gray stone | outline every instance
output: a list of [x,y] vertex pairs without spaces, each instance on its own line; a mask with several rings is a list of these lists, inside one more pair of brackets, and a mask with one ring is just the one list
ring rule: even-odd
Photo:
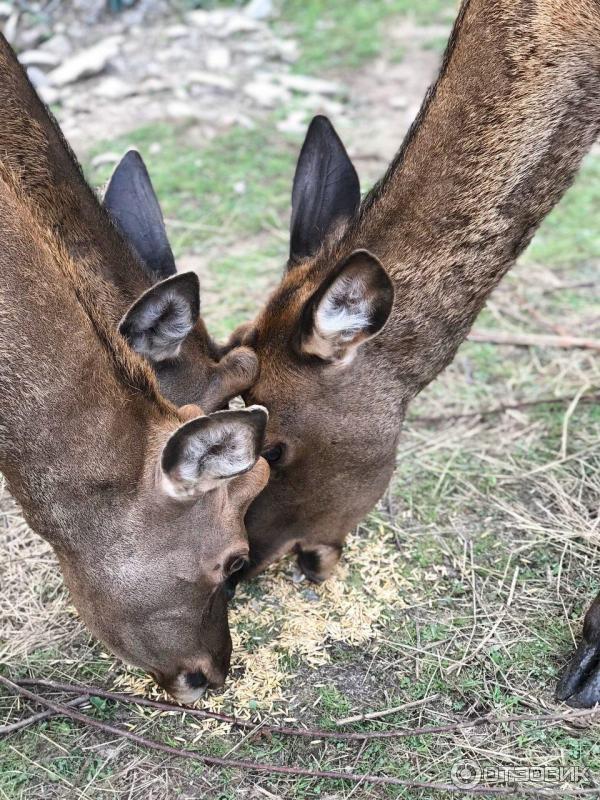
[[20,15],[18,11],[14,11],[7,20],[3,28],[2,32],[9,43],[13,44],[16,39],[19,20]]
[[166,34],[167,38],[172,39],[182,38],[188,34],[188,28],[184,25],[179,24],[170,26],[166,30]]
[[283,120],[277,123],[277,129],[282,132],[287,133],[303,133],[306,131],[308,123],[308,114],[306,110],[297,109],[290,112],[288,116]]
[[191,85],[195,84],[208,86],[225,90],[231,90],[234,88],[234,84],[232,80],[224,76],[202,71],[193,71],[188,74],[187,79],[187,84]]
[[113,36],[99,42],[95,45],[71,57],[49,73],[49,81],[56,86],[64,86],[101,73],[112,59],[117,55],[121,41],[121,36]]
[[337,82],[303,75],[291,74],[283,74],[277,75],[277,80],[285,87],[293,91],[306,94],[331,95],[342,95],[347,92],[342,85]]
[[120,160],[122,154],[117,153],[113,152],[107,152],[96,155],[91,162],[92,166],[96,168],[102,166],[109,164],[117,164]]
[[215,45],[210,47],[206,50],[205,57],[205,63],[208,70],[215,71],[225,70],[231,65],[231,55],[229,49],[222,45]]
[[408,108],[409,102],[406,97],[399,95],[395,95],[390,97],[388,102],[391,108],[401,110]]
[[139,89],[135,86],[126,82],[120,78],[115,76],[108,76],[94,87],[94,94],[100,97],[108,99],[119,99],[137,94]]
[[47,105],[52,105],[58,103],[61,99],[61,94],[59,90],[51,86],[47,85],[45,86],[41,86],[37,88],[37,92],[42,101]]
[[59,61],[71,55],[73,48],[70,40],[62,33],[57,33],[46,41],[44,43],[44,51],[57,56]]
[[250,0],[250,2],[243,8],[246,15],[255,20],[265,20],[272,16],[273,12],[273,5],[272,0]]
[[244,86],[244,93],[261,106],[267,108],[273,108],[279,104],[288,102],[290,98],[289,92],[283,87],[266,79],[258,78]]
[[39,67],[56,67],[60,62],[61,58],[54,53],[39,49],[35,49],[31,50],[23,50],[18,56],[20,62],[26,67],[34,66]]
[[41,70],[38,67],[32,66],[27,69],[27,73],[30,80],[36,89],[45,86],[49,86],[49,81],[47,75]]

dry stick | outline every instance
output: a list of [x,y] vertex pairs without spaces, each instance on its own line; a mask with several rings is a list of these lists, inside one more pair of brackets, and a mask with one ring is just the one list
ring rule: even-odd
[[[408,780],[387,776],[319,770],[311,770],[304,768],[283,766],[246,760],[239,760],[207,756],[184,748],[180,749],[138,735],[127,730],[100,721],[72,709],[65,705],[53,702],[33,693],[0,675],[0,684],[30,700],[46,707],[56,713],[62,715],[108,734],[130,740],[140,746],[155,750],[176,757],[192,760],[210,766],[217,766],[230,769],[234,768],[271,774],[290,775],[315,779],[331,779],[351,782],[401,786],[407,788],[420,788],[432,791],[443,791],[451,793],[460,793],[464,796],[465,789],[461,785]],[[520,796],[547,798],[574,798],[598,795],[598,789],[580,789],[573,792],[565,791],[543,791],[527,787],[500,787],[479,786],[468,789],[469,794],[505,796],[514,796],[517,791]]]
[[[499,405],[493,408],[464,413],[446,415],[426,416],[415,416],[408,419],[408,423],[425,423],[425,424],[478,417],[483,418],[500,414],[513,410],[520,410],[541,405],[551,405],[572,402],[574,396],[570,395],[553,398],[544,398],[536,400],[519,402],[519,403]],[[580,404],[585,403],[600,402],[600,393],[596,391],[583,395],[578,399]]]
[[563,348],[571,349],[576,348],[589,349],[600,351],[600,340],[570,336],[558,336],[542,334],[536,334],[501,332],[480,329],[472,331],[468,337],[471,341],[501,345],[510,345],[528,347],[533,346]]
[[[0,726],[0,736],[8,735],[38,722],[43,721],[51,717],[55,716],[55,711],[47,710],[29,716],[15,722]],[[90,694],[83,694],[69,701],[65,705],[71,707],[77,707],[89,701]]]
[[354,723],[370,720],[377,719],[431,702],[439,697],[439,694],[433,694],[419,700],[406,703],[402,705],[380,711],[361,714],[334,721],[337,726],[342,726]]
[[[600,707],[596,706],[592,709],[572,710],[556,714],[516,715],[500,718],[485,716],[471,720],[443,725],[414,728],[403,728],[381,731],[342,733],[311,728],[301,729],[279,726],[263,726],[260,733],[305,737],[313,739],[322,738],[350,741],[361,741],[367,739],[377,739],[398,738],[458,732],[464,728],[475,727],[486,724],[493,725],[527,722],[568,722],[595,717],[600,713]],[[213,719],[246,729],[254,728],[257,723],[214,712],[210,712],[199,709],[181,707],[171,703],[152,700],[122,693],[117,693],[78,684],[74,685],[60,683],[45,679],[22,679],[14,683],[19,686],[42,686],[57,691],[69,693],[87,694],[119,702],[150,707],[167,712],[177,712],[206,719]]]

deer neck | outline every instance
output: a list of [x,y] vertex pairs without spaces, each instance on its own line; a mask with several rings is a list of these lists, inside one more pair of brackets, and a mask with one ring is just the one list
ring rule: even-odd
[[153,374],[114,331],[97,300],[98,289],[93,282],[94,269],[82,269],[72,261],[63,243],[49,232],[21,192],[22,187],[0,172],[0,203],[2,210],[0,261],[0,353],[2,364],[0,379],[0,468],[32,527],[57,548],[77,547],[81,536],[103,536],[122,499],[134,497],[147,461],[146,442],[154,446],[148,431],[162,428],[176,418],[176,410],[160,397]]
[[344,247],[369,247],[381,260],[394,280],[396,291],[395,309],[383,334],[388,360],[410,396],[432,380],[451,360],[490,293],[526,246],[541,221],[568,188],[583,158],[597,136],[600,126],[600,10],[594,0],[546,0],[532,3],[527,0],[465,0],[453,31],[440,73],[390,170],[366,198],[357,221],[342,242]]

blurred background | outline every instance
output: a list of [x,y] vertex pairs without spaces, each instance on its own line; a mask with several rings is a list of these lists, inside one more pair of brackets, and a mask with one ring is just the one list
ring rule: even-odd
[[[351,537],[347,554],[335,577],[321,587],[308,586],[287,562],[240,590],[230,614],[235,649],[232,673],[224,692],[207,698],[208,707],[242,715],[332,727],[340,717],[377,709],[402,707],[373,726],[439,724],[481,713],[537,713],[552,709],[555,680],[579,632],[582,614],[599,587],[600,361],[598,350],[507,346],[471,341],[464,343],[451,367],[414,402],[400,444],[397,470],[385,499]],[[219,339],[254,314],[278,280],[287,254],[291,183],[297,156],[309,119],[316,113],[328,114],[347,146],[366,190],[387,167],[437,70],[457,5],[453,0],[251,0],[247,2],[199,2],[192,0],[52,0],[37,2],[0,0],[0,24],[77,154],[92,185],[101,188],[127,147],[138,147],[146,161],[162,206],[180,269],[195,269],[201,277],[202,313]],[[448,795],[324,781],[203,770],[56,719],[0,740],[0,798],[129,798],[249,798],[442,798]],[[96,698],[86,712],[168,742],[210,752],[327,769],[351,769],[448,782],[451,764],[466,758],[481,766],[580,764],[600,771],[600,738],[596,729],[528,726],[518,731],[478,728],[444,736],[357,745],[247,737],[226,727],[162,717],[146,709],[123,709]],[[153,692],[150,682],[105,654],[80,625],[64,589],[50,548],[29,531],[9,494],[0,493],[0,661],[7,672]],[[563,335],[600,339],[600,153],[595,147],[572,188],[481,314],[476,327],[501,333]],[[27,711],[2,695],[0,715],[14,720]]]

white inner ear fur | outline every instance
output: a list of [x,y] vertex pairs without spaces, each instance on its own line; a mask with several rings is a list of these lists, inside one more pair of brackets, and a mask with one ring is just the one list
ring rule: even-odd
[[341,275],[332,285],[321,300],[314,315],[314,325],[312,333],[304,342],[304,350],[325,359],[335,359],[342,363],[350,363],[356,350],[350,345],[359,343],[363,339],[361,335],[368,329],[372,309],[367,285],[361,275]]
[[[255,433],[252,426],[240,422],[230,423],[224,422],[191,435],[183,442],[178,462],[169,473],[162,472],[162,487],[169,496],[177,498],[193,497],[211,490],[224,481],[251,469],[258,455],[256,451]],[[215,412],[214,417],[221,413],[225,414],[229,412]]]

